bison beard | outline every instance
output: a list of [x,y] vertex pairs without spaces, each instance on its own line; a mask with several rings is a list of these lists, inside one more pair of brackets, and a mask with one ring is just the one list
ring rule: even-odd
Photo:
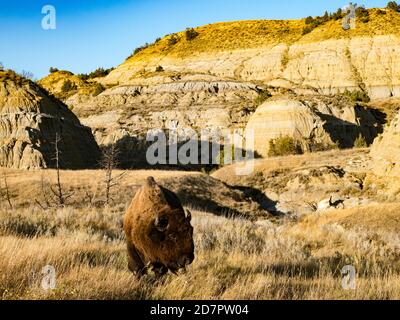
[[181,269],[192,263],[194,259],[193,229],[190,222],[191,218],[190,211],[186,214],[177,196],[172,192],[160,186],[155,182],[154,178],[150,177],[144,186],[138,190],[125,216],[124,224],[124,228],[127,241],[128,257],[128,265],[130,270],[139,277],[145,274],[150,270],[159,276],[166,274],[168,270],[176,274]]

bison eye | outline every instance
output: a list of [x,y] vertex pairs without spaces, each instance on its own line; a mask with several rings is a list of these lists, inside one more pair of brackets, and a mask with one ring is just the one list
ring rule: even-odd
[[157,229],[162,232],[166,231],[168,227],[169,223],[168,217],[164,216],[160,217],[157,217],[154,224]]

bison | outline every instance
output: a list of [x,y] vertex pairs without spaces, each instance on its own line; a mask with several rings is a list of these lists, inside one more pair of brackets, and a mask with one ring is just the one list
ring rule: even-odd
[[127,241],[128,257],[128,267],[138,278],[147,273],[148,269],[152,269],[159,276],[163,275],[170,271],[176,274],[178,270],[183,269],[194,261],[194,254],[193,229],[191,225],[191,215],[189,211],[185,212],[176,194],[158,185],[153,177],[149,177],[144,185],[137,192],[125,216],[124,223],[124,229]]

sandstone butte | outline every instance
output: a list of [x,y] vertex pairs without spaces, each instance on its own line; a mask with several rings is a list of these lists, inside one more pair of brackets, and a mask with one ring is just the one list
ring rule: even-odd
[[374,162],[374,169],[376,174],[383,176],[396,177],[400,177],[400,112],[386,129],[384,133],[376,138],[372,147],[371,152]]
[[59,164],[60,168],[79,169],[88,168],[96,166],[100,152],[99,148],[93,137],[90,128],[83,126],[75,115],[70,111],[66,105],[50,95],[43,89],[31,81],[23,78],[11,71],[0,71],[0,166],[25,169],[46,168],[55,167],[55,146],[56,136],[60,139],[58,145],[59,151]]

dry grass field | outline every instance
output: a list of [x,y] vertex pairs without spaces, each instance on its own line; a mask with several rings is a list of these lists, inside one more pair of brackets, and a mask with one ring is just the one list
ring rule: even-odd
[[[65,172],[61,175],[66,186],[76,185],[70,204],[63,208],[43,209],[32,200],[41,198],[40,179],[42,172],[24,172],[8,170],[7,175],[12,197],[13,210],[2,198],[0,212],[0,299],[400,299],[400,203],[392,203],[310,214],[294,218],[288,217],[272,220],[263,219],[253,220],[225,218],[192,208],[196,258],[186,271],[177,276],[171,274],[161,279],[155,279],[151,274],[138,281],[128,272],[122,223],[123,215],[137,185],[148,175],[153,175],[160,181],[171,176],[201,174],[169,172],[128,172],[121,186],[112,192],[116,200],[108,206],[86,203],[87,190],[95,190],[96,181],[101,181],[102,173],[97,171]],[[357,270],[356,290],[343,290],[341,270],[346,265],[353,265]],[[56,288],[46,291],[41,288],[42,268],[47,265],[54,266],[56,273]],[[54,171],[42,171],[47,178],[54,175]]]

